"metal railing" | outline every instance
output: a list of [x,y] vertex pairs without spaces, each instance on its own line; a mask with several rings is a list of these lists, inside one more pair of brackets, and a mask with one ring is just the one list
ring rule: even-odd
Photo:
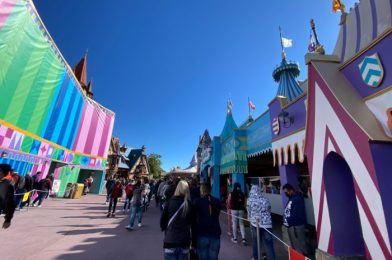
[[[269,230],[267,228],[261,227],[260,226],[260,219],[258,218],[256,218],[256,224],[258,228],[256,228],[257,240],[257,247],[258,259],[261,260],[262,258],[261,245],[260,228],[261,228],[270,234],[274,238],[278,241],[283,245],[285,246],[288,251],[289,251],[291,247],[285,242],[284,241]],[[233,218],[241,219],[241,220],[249,222],[251,226],[251,220],[237,216],[222,210],[221,212]]]

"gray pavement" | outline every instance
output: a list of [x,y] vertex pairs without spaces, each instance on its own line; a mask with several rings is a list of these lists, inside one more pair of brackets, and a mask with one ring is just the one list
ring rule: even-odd
[[[4,260],[47,259],[118,259],[157,260],[162,259],[162,245],[163,235],[159,227],[159,210],[153,207],[146,212],[143,218],[143,226],[131,232],[125,230],[129,217],[120,211],[123,202],[119,203],[116,218],[106,218],[107,207],[104,203],[105,196],[89,195],[78,200],[58,199],[49,199],[43,202],[43,208],[31,208],[27,211],[16,212],[11,227],[6,230],[0,230],[0,259]],[[220,259],[229,260],[251,259],[251,246],[244,246],[240,244],[233,244],[227,235],[226,222],[222,215],[222,233]],[[275,243],[278,254],[278,259],[287,259],[285,251]]]

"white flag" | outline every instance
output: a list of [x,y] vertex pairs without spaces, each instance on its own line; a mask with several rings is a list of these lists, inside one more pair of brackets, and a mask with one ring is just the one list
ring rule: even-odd
[[292,39],[289,39],[282,37],[282,44],[284,48],[287,48],[292,47]]

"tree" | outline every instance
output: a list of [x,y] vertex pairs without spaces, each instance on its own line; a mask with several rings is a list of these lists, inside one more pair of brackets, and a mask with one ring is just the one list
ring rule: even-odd
[[149,155],[148,156],[148,162],[150,170],[150,174],[152,174],[154,178],[159,178],[161,174],[162,171],[161,166],[162,162],[161,161],[161,155],[157,154],[151,154]]

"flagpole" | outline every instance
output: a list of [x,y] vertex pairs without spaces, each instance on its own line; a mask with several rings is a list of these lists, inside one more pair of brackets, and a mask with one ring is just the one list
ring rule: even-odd
[[249,119],[251,115],[250,101],[250,99],[248,96],[248,105],[249,115]]
[[282,37],[281,27],[279,26],[280,41],[281,45],[282,53],[284,50],[284,49]]

